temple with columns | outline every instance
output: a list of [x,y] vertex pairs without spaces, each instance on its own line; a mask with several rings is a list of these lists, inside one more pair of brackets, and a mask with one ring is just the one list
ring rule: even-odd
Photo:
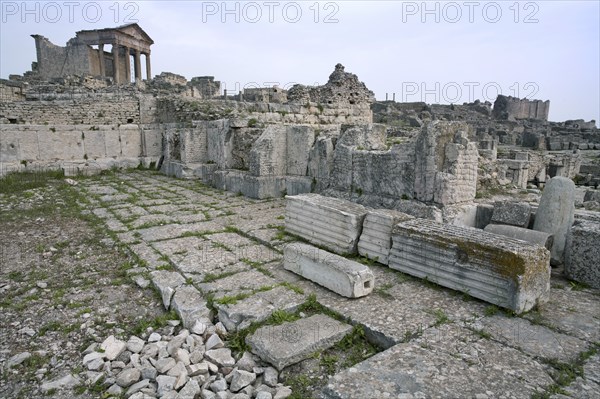
[[[37,62],[32,63],[32,71],[38,75],[40,79],[47,80],[72,75],[88,75],[111,78],[114,84],[124,84],[145,79],[151,79],[150,46],[155,43],[138,24],[134,23],[117,27],[93,30],[83,30],[76,33],[76,37],[69,40],[65,47],[55,45],[46,38],[40,35],[32,35],[36,42]],[[142,55],[145,62],[145,71],[142,70]]]

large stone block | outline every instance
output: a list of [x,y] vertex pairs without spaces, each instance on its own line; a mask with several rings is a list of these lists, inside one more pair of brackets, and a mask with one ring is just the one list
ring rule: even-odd
[[543,232],[527,229],[515,226],[490,224],[484,228],[484,231],[494,234],[500,235],[528,242],[532,244],[538,245],[550,250],[553,242],[553,237],[551,234]]
[[530,310],[537,304],[547,301],[550,284],[550,276],[549,253],[545,248],[518,240],[502,237],[472,228],[440,224],[428,220],[417,219],[398,224],[393,231],[393,245],[390,252],[389,267],[434,282],[440,285],[467,293],[472,296],[519,313]]
[[531,207],[528,203],[507,201],[496,201],[494,204],[494,210],[491,218],[492,223],[522,227],[526,228],[529,224],[531,213]]
[[322,246],[339,254],[353,254],[357,252],[357,245],[362,229],[363,220],[367,213],[367,208],[349,201],[313,194],[303,194],[295,196],[286,196],[286,221],[285,226],[287,231],[303,238],[316,245]]
[[374,275],[367,266],[303,243],[290,243],[284,249],[284,268],[327,288],[344,297],[355,298],[368,295],[373,290],[374,282]]
[[358,250],[359,254],[373,260],[386,265],[388,264],[389,252],[392,245],[392,230],[395,225],[414,218],[411,216],[397,211],[380,209],[380,210],[369,211],[364,220],[362,233],[358,245]]
[[568,278],[591,286],[595,288],[600,288],[600,224],[588,222],[576,222],[576,224],[571,228],[567,238],[565,256],[565,272]]
[[533,229],[553,234],[554,238],[551,254],[553,263],[562,263],[564,260],[564,253],[567,234],[573,223],[574,217],[575,186],[573,181],[565,177],[553,177],[545,186],[539,206],[536,213]]
[[353,327],[322,314],[317,314],[304,319],[276,326],[263,326],[245,340],[251,347],[253,352],[279,370],[308,358],[315,352],[324,350],[334,345],[351,331]]

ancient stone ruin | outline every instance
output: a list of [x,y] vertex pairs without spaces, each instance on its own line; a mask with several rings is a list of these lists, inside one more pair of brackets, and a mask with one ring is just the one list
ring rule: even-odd
[[[495,397],[494,378],[487,365],[473,372],[473,380],[463,380],[478,362],[463,364],[455,346],[472,345],[475,350],[529,359],[517,377],[504,372],[510,397],[549,391],[552,380],[536,359],[551,358],[536,345],[524,345],[502,329],[505,323],[522,323],[531,329],[584,347],[599,334],[584,335],[569,330],[545,328],[552,322],[529,323],[528,315],[552,306],[554,282],[569,278],[572,284],[600,289],[599,234],[600,133],[594,121],[548,122],[550,102],[499,96],[494,104],[477,102],[454,105],[377,101],[365,83],[338,63],[324,85],[255,88],[236,93],[221,92],[220,82],[212,76],[185,77],[168,71],[151,78],[150,47],[153,42],[137,23],[115,28],[81,31],[62,48],[35,34],[37,57],[30,72],[0,82],[0,176],[51,169],[62,170],[67,177],[97,175],[110,171],[153,170],[162,181],[184,182],[165,195],[172,203],[134,205],[137,214],[119,218],[134,206],[118,203],[128,196],[112,187],[85,186],[96,193],[94,215],[105,221],[145,265],[140,285],[152,283],[165,309],[176,312],[182,324],[179,333],[121,340],[111,336],[85,354],[83,365],[91,373],[106,373],[109,393],[128,397],[285,398],[293,393],[277,379],[288,369],[343,341],[357,326],[383,352],[332,375],[319,394],[326,398],[366,397],[367,388],[353,386],[361,378],[382,396],[405,394],[426,397],[441,392],[451,397],[465,389],[470,397]],[[423,365],[441,357],[454,371],[443,388],[424,377]],[[215,196],[240,213],[215,207],[194,213],[178,208],[182,202],[196,202],[198,190],[205,206]],[[427,303],[449,303],[459,309],[449,317],[413,303],[429,288]],[[229,334],[240,334],[247,351],[235,358],[226,341]],[[155,216],[144,207],[162,206],[178,215]],[[410,313],[417,308],[423,318],[410,331],[402,328],[414,321]],[[499,308],[522,317],[505,319],[495,315]],[[271,324],[278,311],[295,317]],[[147,79],[143,79],[140,56],[145,55]],[[493,323],[493,341],[482,332]],[[499,360],[501,367],[513,367],[511,361]],[[381,300],[396,295],[392,306]]]

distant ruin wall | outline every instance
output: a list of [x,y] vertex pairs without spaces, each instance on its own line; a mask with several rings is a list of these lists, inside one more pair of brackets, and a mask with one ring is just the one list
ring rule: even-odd
[[492,113],[495,118],[501,120],[506,120],[529,119],[547,121],[549,113],[550,101],[520,99],[508,96],[499,95],[495,101]]

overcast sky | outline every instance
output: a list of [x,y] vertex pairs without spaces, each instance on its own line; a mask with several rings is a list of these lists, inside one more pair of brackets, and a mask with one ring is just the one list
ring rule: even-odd
[[382,100],[395,93],[396,101],[424,101],[428,103],[463,103],[478,99],[493,102],[498,92],[503,94],[551,101],[550,120],[583,119],[600,121],[600,1],[427,1],[242,1],[140,1],[136,2],[80,1],[29,2],[1,0],[0,77],[7,78],[9,74],[21,74],[31,68],[31,62],[36,60],[35,44],[30,34],[41,34],[62,47],[78,30],[110,27],[136,22],[156,41],[152,48],[152,71],[154,75],[167,71],[183,75],[189,79],[195,76],[215,76],[230,93],[241,88],[278,84],[286,88],[295,83],[324,84],[337,63],[342,63],[348,71],[356,74]]

